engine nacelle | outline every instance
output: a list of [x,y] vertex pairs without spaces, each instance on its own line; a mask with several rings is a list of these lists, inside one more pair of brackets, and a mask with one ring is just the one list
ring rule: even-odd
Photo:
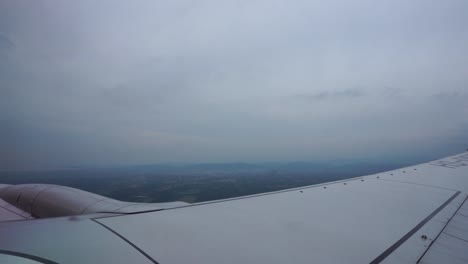
[[19,185],[0,185],[0,198],[12,205],[26,212],[30,213],[33,217],[38,218],[57,217],[62,216],[81,215],[95,213],[135,213],[139,212],[159,210],[172,207],[184,206],[188,203],[181,202],[159,203],[138,203],[124,202],[74,188],[64,186],[44,184],[23,184]]

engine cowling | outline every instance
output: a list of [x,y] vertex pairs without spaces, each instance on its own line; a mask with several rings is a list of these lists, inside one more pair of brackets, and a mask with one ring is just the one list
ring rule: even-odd
[[159,203],[134,203],[121,201],[85,191],[70,187],[46,184],[22,184],[18,185],[4,185],[0,186],[0,198],[12,205],[24,211],[29,213],[36,218],[43,218],[64,216],[81,215],[95,213],[122,213],[120,214],[143,212],[188,205],[187,203],[181,202]]

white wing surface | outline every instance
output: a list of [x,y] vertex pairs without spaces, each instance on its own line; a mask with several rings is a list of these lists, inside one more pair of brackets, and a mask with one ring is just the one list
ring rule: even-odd
[[147,212],[106,212],[95,211],[91,214],[78,216],[4,222],[0,224],[0,253],[18,256],[47,263],[269,263],[468,263],[468,203],[465,203],[468,193],[468,152],[432,162],[383,173],[323,184],[238,198],[189,205],[179,204],[164,207],[150,206]]

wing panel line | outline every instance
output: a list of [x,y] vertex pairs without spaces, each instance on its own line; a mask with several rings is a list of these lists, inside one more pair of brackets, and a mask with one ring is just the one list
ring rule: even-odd
[[377,180],[386,181],[402,183],[408,184],[412,184],[422,186],[428,187],[441,189],[451,191],[455,191],[453,192],[459,191],[459,190],[442,187],[438,186],[425,184],[413,182],[407,181],[398,180],[388,179],[384,179],[380,178],[378,179],[374,179]]
[[423,226],[451,202],[460,194],[460,191],[458,191],[452,195],[448,200],[441,205],[434,211],[411,230],[400,239],[372,261],[371,260],[370,264],[376,264],[381,262],[382,261],[413,235]]
[[21,257],[19,258],[29,259],[40,263],[49,264],[57,264],[59,263],[46,259],[33,255],[19,252],[7,250],[1,250],[0,248],[0,254],[8,255],[12,256]]
[[416,263],[419,263],[431,247],[435,241],[439,238],[440,234],[444,233],[443,230],[445,229],[452,219],[458,212],[460,208],[461,208],[468,198],[468,196],[467,196],[460,205],[450,218],[445,224],[441,231],[431,242],[419,259],[418,259]]
[[147,258],[153,263],[156,264],[160,264],[149,255],[137,246],[127,239],[109,227],[101,223],[94,219],[90,219],[94,222],[98,224],[111,232],[126,242],[135,249],[142,254]]

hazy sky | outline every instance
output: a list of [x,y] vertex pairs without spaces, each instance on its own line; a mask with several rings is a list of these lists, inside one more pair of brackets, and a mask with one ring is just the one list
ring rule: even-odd
[[100,166],[167,162],[304,160],[346,158],[432,158],[463,151],[468,145],[468,0],[431,1],[427,0],[348,1],[272,0],[227,1],[219,0],[139,1],[39,1],[1,0],[0,5],[0,169],[23,168],[48,168],[74,166]]

